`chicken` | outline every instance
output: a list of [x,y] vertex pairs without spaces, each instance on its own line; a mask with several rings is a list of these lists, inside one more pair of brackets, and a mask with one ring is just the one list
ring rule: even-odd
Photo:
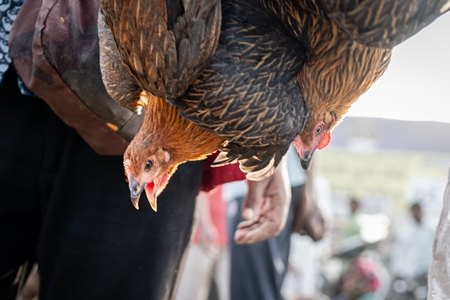
[[[219,148],[222,152],[214,164],[218,166],[239,161],[241,169],[252,180],[260,180],[272,174],[292,141],[300,157],[303,168],[308,169],[314,152],[327,146],[331,138],[330,132],[341,120],[350,107],[383,73],[389,64],[392,47],[424,27],[449,8],[442,0],[426,7],[425,1],[389,0],[367,1],[295,0],[214,0],[101,0],[100,32],[102,73],[106,88],[115,100],[128,107],[144,107],[148,115],[140,131],[125,153],[124,163],[133,202],[136,206],[141,192],[145,190],[152,206],[156,208],[156,198],[180,163],[203,158]],[[207,138],[208,143],[190,140],[189,130],[197,131],[199,139]],[[171,152],[181,148],[177,155]]]
[[[137,210],[140,194],[144,191],[153,210],[157,211],[157,197],[164,189],[178,165],[187,161],[206,159],[207,155],[217,151],[225,142],[224,138],[209,131],[204,130],[182,117],[176,107],[169,104],[164,98],[174,98],[180,95],[210,61],[216,47],[219,34],[221,16],[219,1],[193,1],[190,6],[191,10],[183,9],[178,1],[173,1],[167,6],[172,9],[166,10],[166,1],[100,1],[103,14],[99,15],[100,60],[103,79],[108,92],[118,103],[133,109],[145,108],[144,122],[140,130],[131,142],[124,155],[124,167],[129,186],[132,203]],[[139,27],[143,16],[150,17],[155,27]],[[119,24],[112,22],[107,26],[105,20],[109,19],[124,21]],[[148,42],[148,36],[156,35],[162,39]],[[151,66],[145,64],[152,60]],[[116,35],[111,34],[115,29]],[[159,72],[165,73],[160,77]]]
[[450,1],[442,0],[430,2],[423,0],[410,1],[372,0],[324,0],[320,1],[311,1],[283,2],[289,8],[285,11],[293,11],[292,7],[297,5],[315,12],[299,18],[297,14],[284,14],[285,22],[294,24],[296,35],[308,42],[310,50],[308,59],[298,78],[310,115],[300,138],[293,141],[300,156],[303,168],[308,169],[315,150],[320,149],[327,145],[331,138],[330,132],[341,120],[350,107],[386,70],[390,60],[392,48],[421,30],[450,9]]
[[[184,162],[188,158],[191,160],[198,160],[205,159],[206,155],[214,152],[221,147],[224,142],[223,138],[208,131],[204,130],[185,119],[179,117],[179,112],[177,108],[171,105],[164,99],[148,94],[148,101],[142,127],[127,149],[124,155],[124,165],[129,184],[133,205],[138,209],[138,203],[141,192],[144,188],[148,199],[153,210],[157,211],[157,197],[165,187],[171,175],[175,172],[178,165]],[[189,141],[189,147],[180,147],[179,141],[185,139]],[[154,142],[165,136],[172,137],[165,141],[163,145]],[[158,125],[167,122],[170,124],[177,123],[177,127]],[[144,172],[140,171],[143,166]],[[144,161],[144,166],[140,163]],[[201,149],[200,153],[197,149]]]

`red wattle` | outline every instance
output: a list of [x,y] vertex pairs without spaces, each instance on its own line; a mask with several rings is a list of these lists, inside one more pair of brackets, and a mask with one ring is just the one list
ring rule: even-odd
[[326,147],[329,143],[331,139],[331,135],[329,131],[327,134],[327,135],[324,136],[318,145],[317,149],[318,148],[320,150]]

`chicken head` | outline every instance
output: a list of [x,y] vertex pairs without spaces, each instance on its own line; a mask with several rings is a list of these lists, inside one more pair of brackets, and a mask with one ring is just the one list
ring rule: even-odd
[[297,136],[293,141],[294,146],[299,154],[301,164],[304,170],[309,170],[314,154],[317,149],[322,149],[326,147],[329,143],[331,139],[331,129],[335,126],[336,120],[335,114],[331,112],[326,112],[324,117],[317,120],[313,118],[309,119],[308,120],[302,133]]
[[155,151],[151,154],[147,151],[143,151],[136,156],[130,155],[132,147],[129,147],[126,152],[124,158],[124,167],[129,186],[131,199],[133,206],[137,209],[139,209],[139,200],[142,192],[145,191],[148,200],[152,209],[156,212],[157,210],[157,198],[164,189],[168,182],[171,176],[176,171],[176,165],[171,164],[171,157],[170,153],[160,148]]

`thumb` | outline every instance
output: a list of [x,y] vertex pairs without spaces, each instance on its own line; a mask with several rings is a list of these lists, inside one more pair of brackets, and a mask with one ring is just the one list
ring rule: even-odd
[[266,185],[269,178],[267,178],[261,181],[247,181],[248,187],[248,191],[242,207],[242,217],[244,220],[248,220],[258,215],[261,209]]

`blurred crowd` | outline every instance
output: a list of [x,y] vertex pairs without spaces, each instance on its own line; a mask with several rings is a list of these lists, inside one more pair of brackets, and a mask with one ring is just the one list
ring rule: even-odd
[[[382,213],[368,212],[365,201],[349,194],[344,216],[333,218],[330,207],[332,196],[326,180],[317,175],[312,178],[300,169],[290,171],[293,196],[292,210],[285,229],[278,237],[252,245],[238,245],[231,236],[240,220],[240,208],[246,192],[246,182],[230,183],[209,193],[200,194],[197,201],[207,205],[198,205],[198,220],[187,257],[183,275],[179,286],[177,299],[250,299],[281,299],[292,300],[327,299],[334,300],[427,299],[427,274],[431,263],[435,225],[427,215],[424,201],[417,199],[405,203],[404,209],[392,216]],[[300,229],[294,226],[302,200],[297,198],[299,187],[305,187],[309,180],[314,192],[304,194],[313,198],[315,212],[310,215],[310,227],[319,228],[322,232],[318,234],[304,226]],[[289,160],[291,168],[297,166],[292,155]]]

